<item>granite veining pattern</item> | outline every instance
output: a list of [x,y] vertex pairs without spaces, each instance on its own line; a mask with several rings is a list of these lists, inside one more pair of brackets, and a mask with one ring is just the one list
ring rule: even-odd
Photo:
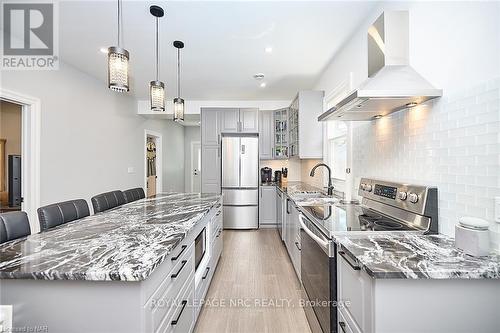
[[374,278],[419,279],[500,279],[500,255],[491,255],[487,257],[472,257],[455,248],[453,239],[444,235],[427,235],[406,233],[396,235],[390,234],[340,236],[336,237],[335,241],[354,257],[367,273]]
[[163,261],[197,223],[203,219],[214,205],[222,198],[218,194],[194,194],[164,193],[150,199],[144,199],[124,205],[115,209],[65,224],[53,229],[0,245],[0,278],[5,279],[83,280],[104,281],[114,280],[127,281],[138,281],[146,279]]
[[311,206],[327,204],[333,204],[338,202],[339,198],[327,196],[322,190],[303,182],[297,181],[288,181],[286,185],[281,184],[281,183],[277,185],[280,190],[288,195],[290,199],[294,201],[296,205],[301,206]]

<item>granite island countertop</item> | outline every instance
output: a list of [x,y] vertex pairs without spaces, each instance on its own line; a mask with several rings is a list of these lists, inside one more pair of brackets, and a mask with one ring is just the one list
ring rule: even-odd
[[222,197],[218,194],[204,194],[164,193],[150,199],[144,199],[130,203],[108,211],[62,225],[47,231],[9,242],[0,245],[0,279],[80,280],[101,281],[117,280],[122,281],[140,281],[146,279],[164,260],[171,252],[186,236],[193,227],[207,215],[209,211]]
[[444,235],[427,235],[411,233],[397,233],[399,234],[345,235],[336,236],[334,241],[355,258],[362,267],[371,277],[379,279],[500,279],[500,255],[491,255],[487,257],[472,257],[455,248],[453,239]]

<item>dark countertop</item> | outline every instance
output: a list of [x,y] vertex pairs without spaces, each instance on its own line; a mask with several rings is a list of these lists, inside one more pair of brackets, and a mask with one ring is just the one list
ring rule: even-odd
[[7,279],[82,280],[101,281],[117,280],[124,281],[138,281],[146,279],[164,260],[198,222],[202,220],[213,206],[222,198],[220,194],[195,194],[167,193],[158,195],[154,198],[141,200],[124,205],[115,209],[65,224],[50,230],[0,245],[0,279]]
[[365,271],[374,278],[382,279],[500,279],[500,255],[491,255],[487,257],[472,257],[455,248],[453,239],[444,235],[427,235],[407,232],[395,234],[374,234],[342,235],[335,238],[335,242],[343,248],[350,256],[355,258]]
[[344,248],[363,268],[372,278],[383,279],[500,279],[500,255],[491,255],[487,257],[479,258],[469,256],[454,247],[454,239],[444,235],[425,235],[421,232],[410,231],[383,232],[351,231],[349,220],[357,220],[359,208],[355,205],[334,203],[327,203],[327,206],[331,206],[331,217],[325,221],[312,216],[304,206],[320,206],[326,203],[319,200],[300,197],[303,192],[324,192],[315,187],[303,182],[288,182],[286,187],[281,185],[277,187],[291,198],[306,216],[313,220],[316,226],[336,243]]

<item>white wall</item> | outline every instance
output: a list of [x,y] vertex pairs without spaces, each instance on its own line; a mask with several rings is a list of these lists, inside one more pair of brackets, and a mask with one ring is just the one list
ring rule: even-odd
[[399,2],[383,4],[376,10],[333,58],[314,88],[325,90],[327,95],[352,75],[354,88],[367,77],[366,31],[368,27],[383,10],[398,9],[408,9],[410,13],[410,64],[438,88],[442,88],[444,92],[443,98],[411,110],[400,112],[374,122],[360,122],[354,124],[354,159],[352,169],[356,178],[362,176],[433,185],[439,188],[440,232],[454,235],[454,226],[459,216],[470,215],[493,220],[493,198],[500,195],[499,141],[500,121],[500,2]]
[[185,167],[184,184],[184,192],[191,192],[191,176],[193,168],[191,164],[191,155],[192,151],[191,146],[192,142],[201,142],[201,134],[199,126],[189,126],[184,128],[184,146],[185,156],[184,163]]
[[[121,189],[144,185],[144,130],[149,129],[163,134],[163,174],[163,190],[184,191],[184,128],[173,122],[149,120],[137,115],[137,102],[131,96],[110,91],[105,84],[62,62],[59,71],[3,71],[2,76],[2,88],[39,98],[41,102],[41,205],[76,198],[84,198],[88,200],[94,195],[108,190]],[[127,171],[128,167],[133,167],[136,171],[130,175]]]

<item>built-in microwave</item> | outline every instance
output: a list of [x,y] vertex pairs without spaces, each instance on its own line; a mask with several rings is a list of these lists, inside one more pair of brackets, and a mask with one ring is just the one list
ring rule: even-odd
[[203,229],[198,235],[195,239],[195,269],[197,269],[201,262],[205,254],[206,250],[206,228],[203,228]]

